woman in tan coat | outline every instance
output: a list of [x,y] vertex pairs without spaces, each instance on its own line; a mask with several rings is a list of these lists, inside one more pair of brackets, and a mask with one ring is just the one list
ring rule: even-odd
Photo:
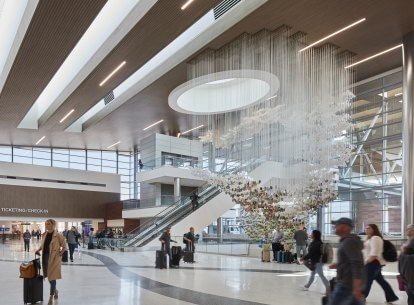
[[50,296],[48,304],[49,305],[53,304],[53,300],[58,298],[58,291],[56,288],[56,280],[61,278],[61,262],[64,251],[66,251],[66,243],[63,235],[59,233],[55,230],[56,226],[56,221],[52,219],[48,219],[45,223],[46,232],[42,234],[41,246],[36,252],[42,251],[42,257],[43,273],[45,278],[47,277],[50,283]]

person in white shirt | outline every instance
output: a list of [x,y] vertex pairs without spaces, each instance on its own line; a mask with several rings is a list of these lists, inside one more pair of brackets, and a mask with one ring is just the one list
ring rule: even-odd
[[382,235],[379,231],[378,226],[374,224],[369,224],[366,228],[365,233],[366,231],[367,239],[365,242],[363,251],[365,264],[365,274],[366,278],[365,282],[365,286],[363,294],[367,298],[370,292],[371,287],[374,280],[381,286],[385,293],[386,300],[386,304],[391,304],[399,299],[396,295],[388,282],[384,278],[381,272],[382,267],[386,263],[383,257],[383,247],[384,243]]
[[276,227],[272,234],[272,245],[273,257],[273,261],[277,261],[277,252],[279,251],[283,251],[284,249],[282,245],[282,241],[284,237],[284,235],[282,231],[281,231],[277,228]]

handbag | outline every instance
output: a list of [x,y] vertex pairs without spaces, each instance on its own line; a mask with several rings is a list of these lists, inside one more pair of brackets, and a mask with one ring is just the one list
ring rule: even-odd
[[38,257],[37,259],[35,254],[35,258],[35,259],[31,261],[26,263],[22,263],[20,266],[20,278],[29,279],[34,278],[40,276],[40,272],[41,268],[40,260]]
[[406,286],[404,281],[401,275],[399,274],[395,277],[397,278],[398,286],[400,291],[406,291]]
[[305,260],[304,263],[305,266],[312,271],[316,270],[315,269],[315,265],[312,261],[311,259],[307,259],[309,260]]

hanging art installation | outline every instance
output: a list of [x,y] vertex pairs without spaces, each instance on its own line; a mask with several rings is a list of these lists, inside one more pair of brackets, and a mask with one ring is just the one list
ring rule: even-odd
[[[193,114],[194,126],[204,126],[200,131],[200,139],[216,159],[226,160],[238,165],[236,171],[223,173],[217,172],[216,166],[210,166],[210,171],[197,169],[194,174],[201,176],[227,194],[241,207],[242,224],[250,237],[264,236],[276,227],[286,231],[306,223],[311,216],[334,200],[337,195],[336,179],[338,168],[343,167],[350,157],[352,148],[346,135],[352,127],[349,114],[350,102],[352,98],[353,71],[344,68],[353,61],[353,55],[339,50],[335,45],[326,45],[301,51],[306,45],[306,35],[302,33],[292,33],[289,27],[284,26],[274,31],[263,30],[255,34],[244,34],[229,44],[217,50],[206,50],[188,63],[188,82],[178,87],[170,94],[169,103],[172,108],[181,112]],[[264,161],[281,164],[281,171],[268,181],[256,181],[247,174]]]

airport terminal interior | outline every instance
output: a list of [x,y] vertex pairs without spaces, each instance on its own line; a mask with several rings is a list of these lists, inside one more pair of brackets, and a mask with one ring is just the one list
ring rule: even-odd
[[230,305],[294,305],[414,304],[414,0],[13,0],[0,0],[0,304],[165,305],[169,304]]

